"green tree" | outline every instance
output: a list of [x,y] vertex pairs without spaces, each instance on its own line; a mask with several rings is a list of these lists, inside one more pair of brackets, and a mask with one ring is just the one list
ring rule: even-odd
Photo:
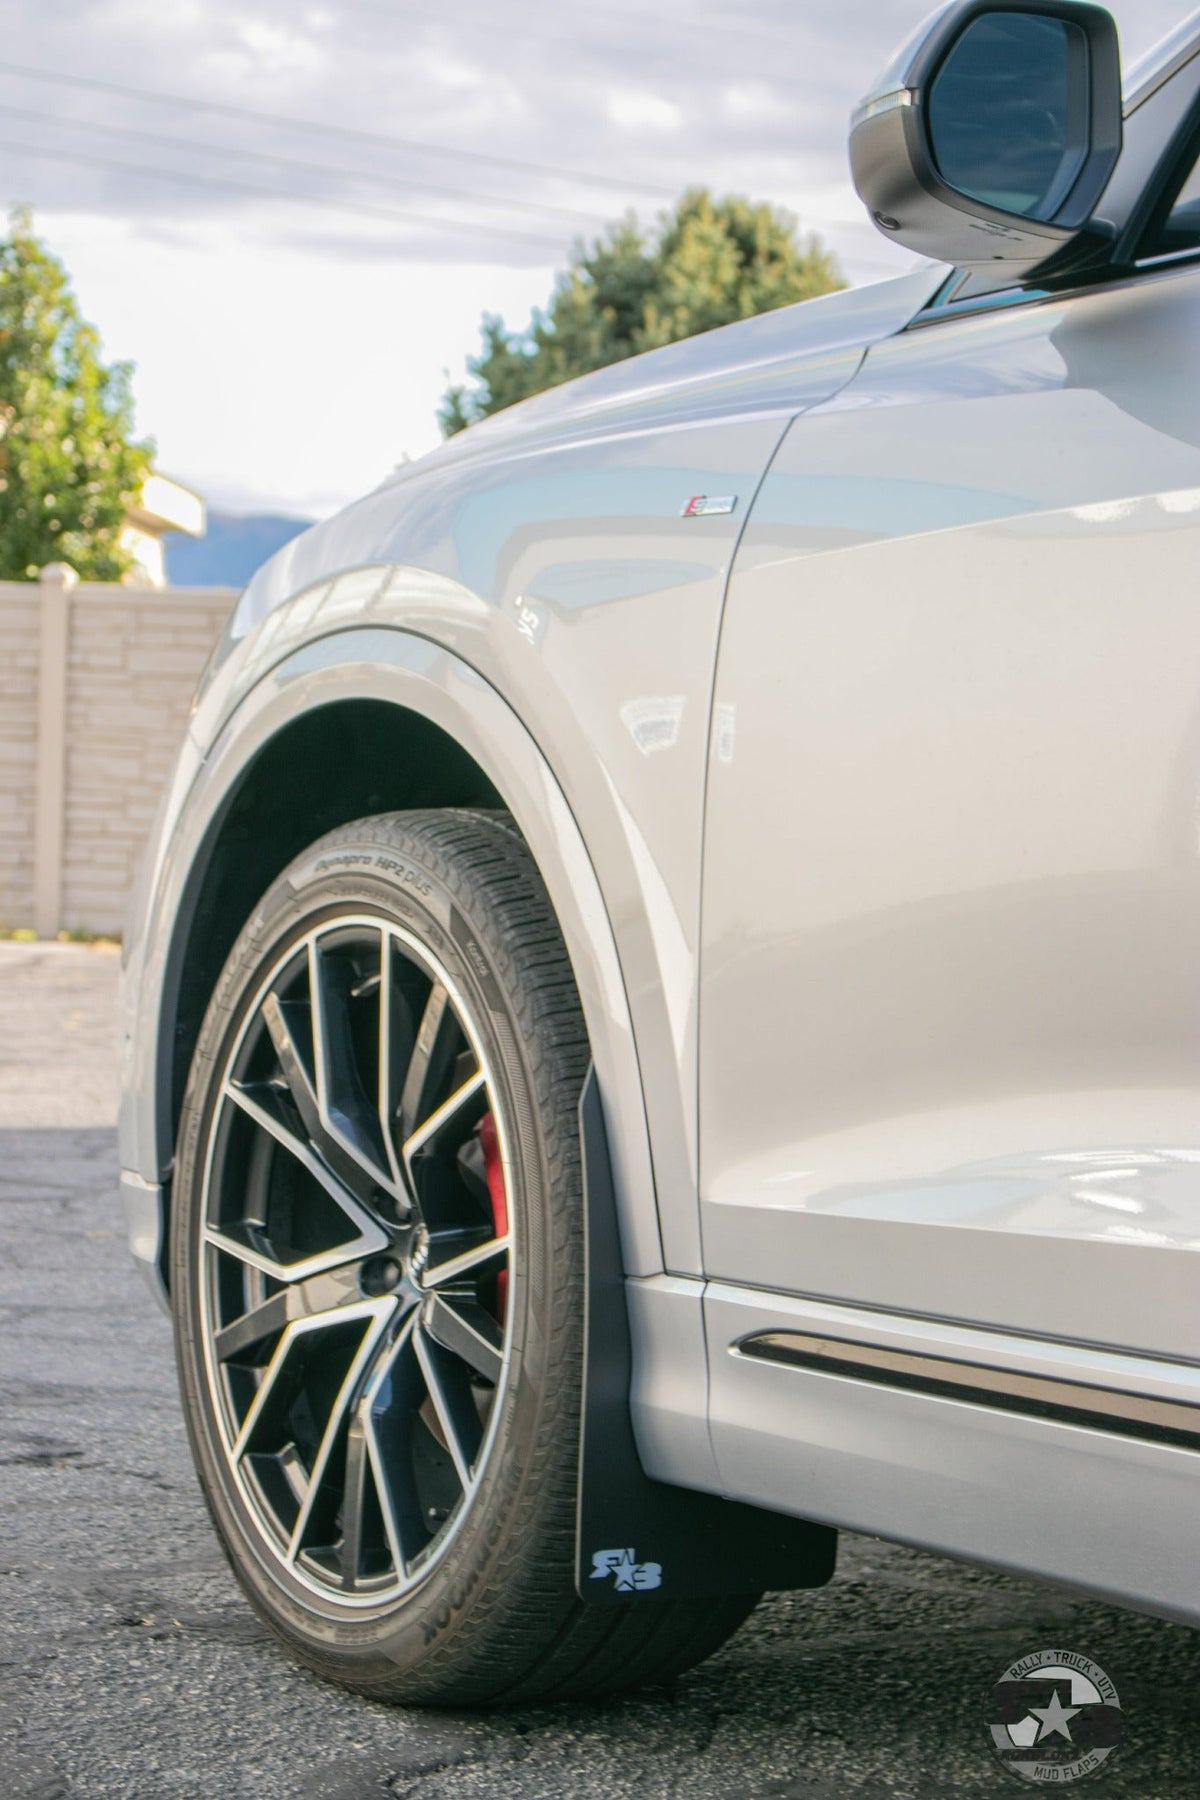
[[515,402],[607,364],[714,327],[844,287],[837,261],[816,236],[798,239],[795,220],[783,210],[737,197],[715,198],[702,188],[687,192],[674,211],[663,215],[649,240],[630,216],[612,225],[590,245],[578,244],[544,311],[535,312],[526,330],[513,333],[497,315],[484,315],[481,353],[467,362],[473,385],[450,386],[439,410],[439,423],[446,436]]
[[66,270],[34,234],[30,212],[20,207],[10,214],[8,239],[0,241],[0,579],[31,579],[43,564],[66,561],[85,579],[114,580],[126,573],[131,561],[118,544],[123,520],[139,493],[151,461],[152,445],[134,440],[129,364],[104,364],[96,331],[82,319]]

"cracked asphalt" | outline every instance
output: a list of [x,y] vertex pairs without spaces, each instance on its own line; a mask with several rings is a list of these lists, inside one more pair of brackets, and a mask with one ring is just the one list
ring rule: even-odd
[[[724,1651],[673,1689],[594,1708],[576,1705],[487,1714],[434,1714],[388,1708],[330,1688],[290,1663],[242,1600],[213,1539],[190,1465],[175,1390],[169,1330],[127,1260],[116,1196],[114,1007],[116,956],[83,947],[0,944],[0,1793],[4,1800],[129,1796],[131,1800],[361,1800],[413,1795],[425,1800],[569,1800],[573,1796],[773,1800],[1004,1795],[1020,1790],[992,1761],[983,1713],[992,1684],[1018,1655],[1050,1646],[1073,1648],[1101,1663],[1119,1688],[1128,1735],[1102,1791],[1149,1800],[1200,1795],[1200,1635],[1049,1588],[864,1539],[845,1538],[838,1576],[822,1593],[770,1598]],[[1129,1530],[1154,1530],[1153,1519],[1133,1519]]]

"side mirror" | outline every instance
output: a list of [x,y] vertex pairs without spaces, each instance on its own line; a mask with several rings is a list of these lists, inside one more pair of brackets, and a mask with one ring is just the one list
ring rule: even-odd
[[851,120],[850,159],[855,186],[880,231],[911,249],[951,264],[1021,275],[1063,251],[1087,224],[1114,170],[1122,145],[1122,102],[1119,46],[1116,25],[1106,9],[1082,0],[957,0],[930,18],[902,48]]

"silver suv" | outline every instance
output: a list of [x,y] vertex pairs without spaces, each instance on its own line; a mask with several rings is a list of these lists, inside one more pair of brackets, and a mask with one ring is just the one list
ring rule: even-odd
[[923,26],[854,116],[850,155],[859,193],[886,235],[940,260],[900,279],[759,317],[594,374],[479,425],[277,554],[246,590],[204,680],[149,855],[126,949],[122,1178],[134,1253],[171,1299],[190,1440],[216,1527],[252,1603],[310,1666],[372,1694],[442,1703],[602,1693],[679,1672],[721,1644],[764,1591],[827,1580],[839,1525],[1035,1573],[1185,1621],[1200,1608],[1200,906],[1200,18],[1121,84],[1115,27],[1101,8],[1062,0],[966,0]]

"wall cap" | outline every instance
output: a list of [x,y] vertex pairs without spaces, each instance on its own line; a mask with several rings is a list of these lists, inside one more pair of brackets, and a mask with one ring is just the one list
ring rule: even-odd
[[79,578],[77,572],[66,562],[56,562],[44,566],[39,570],[38,579],[39,583],[48,587],[55,587],[68,592],[78,584]]

